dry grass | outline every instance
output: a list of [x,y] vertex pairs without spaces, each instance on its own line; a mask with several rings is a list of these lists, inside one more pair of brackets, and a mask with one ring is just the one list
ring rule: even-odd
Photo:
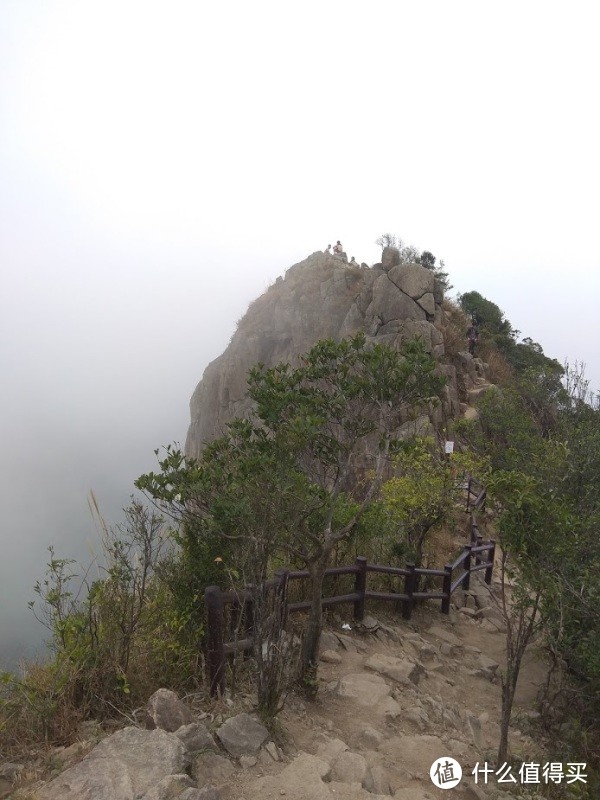
[[2,705],[0,713],[0,751],[3,756],[17,759],[37,745],[55,746],[71,743],[79,724],[85,717],[85,712],[77,702],[77,680],[75,675],[63,675],[53,663],[43,664],[32,663],[27,665],[24,677],[6,685],[2,693]]
[[488,379],[491,383],[502,386],[510,386],[514,381],[514,370],[508,362],[503,354],[493,345],[484,341],[481,348],[480,356],[484,362],[488,365],[486,372]]
[[451,562],[456,557],[457,553],[469,540],[468,521],[465,514],[461,513],[456,525],[442,524],[428,533],[424,550],[424,566],[436,569],[441,569],[447,563]]
[[[467,350],[466,332],[471,323],[467,314],[458,306],[451,301],[445,300],[443,305],[444,315],[444,323],[442,327],[445,347],[445,358],[448,362],[453,363],[458,354]],[[486,375],[490,382],[502,386],[511,386],[514,381],[514,369],[495,345],[486,338],[486,332],[482,331],[475,355],[487,364]]]

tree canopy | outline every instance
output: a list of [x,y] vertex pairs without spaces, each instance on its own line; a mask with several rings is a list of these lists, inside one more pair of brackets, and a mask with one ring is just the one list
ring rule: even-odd
[[[197,553],[203,560],[219,548],[233,559],[252,550],[266,568],[269,560],[279,556],[306,565],[311,575],[312,608],[304,649],[304,668],[315,669],[321,622],[321,593],[324,573],[336,544],[349,537],[376,493],[398,441],[396,434],[407,408],[422,405],[437,399],[446,380],[436,372],[435,362],[418,339],[407,343],[400,352],[387,346],[368,342],[362,333],[350,339],[319,341],[295,366],[280,364],[270,368],[259,365],[249,372],[248,393],[256,405],[253,419],[233,421],[224,437],[208,445],[199,461],[186,459],[178,450],[168,449],[160,473],[141,476],[136,483],[168,513],[184,522],[182,543],[188,558]],[[348,491],[356,498],[350,516],[335,514]],[[230,542],[243,540],[247,548],[231,549]],[[242,563],[231,565],[242,570]]]

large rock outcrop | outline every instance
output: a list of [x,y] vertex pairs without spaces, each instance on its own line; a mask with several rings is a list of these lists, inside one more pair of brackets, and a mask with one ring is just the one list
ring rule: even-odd
[[37,796],[39,800],[106,800],[132,800],[143,797],[162,781],[176,775],[184,775],[187,764],[184,746],[177,737],[162,730],[145,731],[132,727],[128,727],[103,740],[90,754],[79,763],[71,767],[38,791]]
[[[228,422],[235,417],[247,414],[251,406],[246,396],[248,369],[259,362],[269,366],[283,361],[294,364],[300,355],[322,338],[339,339],[363,331],[374,340],[399,348],[405,340],[420,336],[426,348],[438,359],[443,357],[444,345],[441,331],[443,290],[432,271],[416,264],[398,264],[391,256],[383,267],[353,267],[337,257],[317,251],[303,261],[293,266],[262,295],[252,303],[223,354],[208,365],[191,399],[191,422],[186,443],[186,455],[198,457],[205,443],[220,435]],[[439,368],[449,377],[442,406],[431,410],[431,418],[434,423],[459,414],[455,368],[441,363]]]

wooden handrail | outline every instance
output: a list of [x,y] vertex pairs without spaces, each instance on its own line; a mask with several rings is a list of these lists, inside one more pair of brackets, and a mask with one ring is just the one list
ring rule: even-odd
[[[342,604],[352,604],[354,620],[363,620],[367,600],[395,602],[404,619],[410,619],[415,600],[441,600],[441,613],[449,614],[451,595],[460,587],[468,590],[471,573],[485,570],[485,583],[491,584],[495,553],[495,539],[483,543],[475,517],[471,514],[471,543],[466,545],[452,563],[445,565],[443,569],[419,568],[409,563],[404,567],[369,563],[365,557],[358,556],[354,564],[331,567],[325,570],[325,576],[355,575],[353,591],[345,594],[321,598],[321,606],[327,608]],[[225,670],[226,658],[239,652],[249,653],[253,647],[254,608],[252,587],[246,587],[238,591],[223,591],[218,587],[212,586],[205,589],[205,604],[207,616],[206,657],[211,695],[223,694],[225,687]],[[308,570],[281,570],[261,587],[263,593],[274,592],[276,607],[280,615],[279,624],[284,629],[288,614],[310,610],[311,601],[287,602],[287,588],[290,580],[305,580],[311,577]],[[403,593],[367,590],[368,573],[380,574],[404,578]],[[224,642],[225,622],[224,608],[227,604],[234,606],[233,618],[240,621],[243,638],[228,642]],[[416,591],[419,576],[443,578],[441,589],[429,591]],[[467,510],[485,507],[486,487],[481,488],[474,504],[470,504],[471,487],[476,481],[470,478],[467,485]],[[453,580],[453,572],[462,567],[461,574]],[[481,554],[486,554],[486,560],[481,559]]]
[[403,577],[409,574],[409,570],[404,568],[399,568],[388,566],[381,565],[377,564],[367,564],[367,571],[370,572],[384,574],[388,574],[396,576]]

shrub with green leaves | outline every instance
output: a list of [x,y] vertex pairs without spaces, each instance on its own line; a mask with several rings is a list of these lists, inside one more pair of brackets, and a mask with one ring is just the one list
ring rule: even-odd
[[68,742],[80,721],[89,717],[106,717],[122,711],[129,711],[144,702],[151,693],[164,684],[175,689],[196,687],[198,676],[199,640],[203,621],[184,613],[177,607],[167,577],[169,558],[169,532],[158,515],[135,501],[126,511],[125,525],[104,532],[105,562],[94,581],[90,581],[91,568],[80,574],[73,560],[57,558],[52,547],[45,578],[34,586],[39,599],[30,605],[50,632],[50,656],[46,662],[26,665],[22,675],[4,674],[0,697],[0,745],[12,749],[42,740],[56,745]]
[[224,437],[208,445],[199,461],[186,459],[179,451],[168,449],[159,474],[149,473],[135,483],[182,524],[184,557],[194,563],[197,554],[221,549],[229,566],[243,574],[243,559],[252,555],[253,575],[265,575],[271,559],[278,558],[305,566],[310,574],[311,609],[303,643],[303,670],[305,677],[315,676],[322,615],[322,590],[324,573],[339,543],[350,541],[356,527],[376,495],[395,445],[403,408],[435,401],[446,380],[436,373],[436,363],[418,340],[407,342],[401,353],[385,345],[369,343],[362,333],[348,340],[322,340],[300,359],[299,365],[280,364],[270,368],[259,365],[249,372],[249,395],[255,404],[255,419],[233,421]]

